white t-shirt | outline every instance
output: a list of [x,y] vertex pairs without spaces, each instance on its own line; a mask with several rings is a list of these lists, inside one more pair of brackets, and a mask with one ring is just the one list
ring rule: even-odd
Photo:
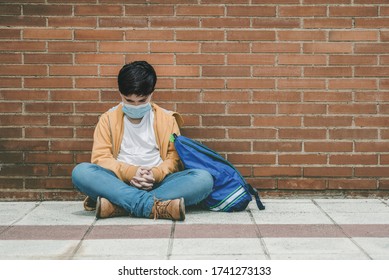
[[124,115],[124,134],[117,160],[133,165],[140,166],[154,167],[157,166],[163,162],[157,145],[153,126],[154,122],[154,113],[151,109],[142,119],[139,124],[134,124]]

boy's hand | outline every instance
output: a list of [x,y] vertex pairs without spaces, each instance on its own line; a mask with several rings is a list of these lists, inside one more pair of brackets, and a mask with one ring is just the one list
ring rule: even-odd
[[151,190],[153,186],[155,181],[151,167],[141,167],[143,166],[139,167],[135,175],[130,182],[130,184],[138,188],[146,191]]

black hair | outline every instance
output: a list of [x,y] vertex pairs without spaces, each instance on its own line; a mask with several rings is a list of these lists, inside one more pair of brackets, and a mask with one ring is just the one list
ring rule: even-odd
[[155,85],[157,81],[157,77],[156,73],[154,69],[148,62],[144,61],[135,61],[124,65],[119,72],[118,77],[118,85],[120,93],[126,96],[133,94],[140,96],[148,96],[154,91]]

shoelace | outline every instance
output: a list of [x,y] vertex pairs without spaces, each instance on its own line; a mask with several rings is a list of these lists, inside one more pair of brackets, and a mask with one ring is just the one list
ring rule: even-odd
[[168,213],[167,208],[167,207],[170,202],[171,201],[163,201],[157,200],[155,201],[154,214],[154,220],[158,219],[159,218],[171,218],[171,215]]

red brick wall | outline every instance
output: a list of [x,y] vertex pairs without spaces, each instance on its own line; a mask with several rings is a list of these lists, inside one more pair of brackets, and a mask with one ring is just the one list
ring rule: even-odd
[[317,194],[326,195],[386,195],[389,188],[389,0],[168,0],[139,1],[121,0],[32,0],[0,0],[0,163],[0,198],[5,199],[72,199],[80,196],[72,190],[70,173],[76,163],[89,160],[93,129],[99,115],[119,101],[116,86],[116,73],[125,62],[145,59],[154,65],[159,75],[155,100],[164,107],[182,112],[186,120],[184,134],[202,141],[228,158],[254,186],[262,190],[265,195]]

